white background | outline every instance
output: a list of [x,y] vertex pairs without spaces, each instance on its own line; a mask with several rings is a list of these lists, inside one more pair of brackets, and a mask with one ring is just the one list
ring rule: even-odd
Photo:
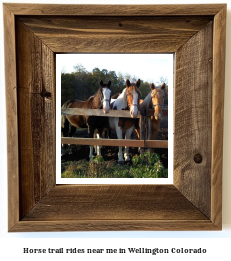
[[[184,0],[180,1],[154,0],[143,0],[138,1],[134,0],[114,1],[60,1],[47,1],[41,0],[37,3],[89,4],[177,4],[228,3],[227,17],[226,44],[226,75],[225,98],[224,152],[223,161],[223,231],[214,231],[200,232],[202,231],[166,232],[149,232],[145,231],[119,232],[89,232],[25,233],[7,233],[7,167],[6,162],[7,158],[6,151],[6,131],[5,102],[4,63],[4,58],[2,12],[2,0],[1,1],[0,11],[1,15],[0,24],[0,103],[1,107],[0,114],[0,203],[0,256],[2,260],[10,260],[15,257],[18,260],[39,260],[43,259],[47,260],[51,260],[51,254],[22,254],[23,247],[38,248],[66,248],[70,247],[75,248],[126,248],[130,247],[167,248],[177,247],[196,248],[207,248],[207,254],[189,255],[184,254],[170,255],[159,255],[153,256],[149,254],[136,254],[132,256],[128,254],[124,255],[112,254],[109,256],[105,254],[94,254],[81,256],[74,254],[68,256],[69,260],[86,260],[90,258],[97,260],[114,260],[131,258],[137,260],[142,258],[146,260],[166,260],[167,256],[173,260],[209,260],[212,258],[220,258],[223,260],[231,260],[230,246],[231,240],[231,205],[230,201],[231,197],[231,177],[230,173],[231,169],[231,137],[230,139],[231,127],[230,115],[231,107],[231,91],[230,87],[231,77],[230,71],[231,61],[231,1],[227,0],[191,1]],[[55,260],[63,260],[64,254],[52,254]],[[36,1],[11,1],[5,0],[4,2],[36,3]],[[7,256],[2,259],[6,254]]]

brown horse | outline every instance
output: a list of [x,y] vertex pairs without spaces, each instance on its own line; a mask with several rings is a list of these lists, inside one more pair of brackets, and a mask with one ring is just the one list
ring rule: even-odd
[[[131,118],[129,118],[109,117],[109,124],[111,129],[115,129],[117,134],[117,139],[123,139],[122,132],[125,131],[125,138],[129,140],[134,129],[134,120],[138,115],[138,109],[140,98],[140,92],[139,88],[140,84],[140,80],[139,80],[135,83],[131,83],[128,79],[126,82],[126,86],[127,86],[118,97],[111,105],[112,110],[130,110],[130,112]],[[121,146],[119,148],[118,159],[119,163],[124,161],[122,152],[122,148]],[[125,147],[125,152],[124,156],[126,161],[130,161],[129,154],[129,147]]]
[[[62,113],[61,120],[62,131],[65,136],[73,136],[74,132],[75,132],[76,128],[88,128],[89,138],[93,138],[95,130],[99,139],[101,136],[104,129],[108,125],[108,121],[107,117],[90,116],[82,115],[63,115]],[[62,108],[74,108],[95,109],[103,109],[104,113],[108,113],[110,109],[111,89],[110,90],[111,82],[105,83],[101,80],[100,82],[100,86],[97,92],[86,101],[81,101],[76,99],[70,100],[63,104]],[[89,157],[91,161],[93,153],[93,146],[90,146],[90,153]],[[69,122],[72,127],[70,134],[67,134],[69,129]],[[68,149],[69,153],[71,153],[70,146],[69,144]],[[63,155],[63,146],[62,151],[61,155]]]
[[[162,84],[161,88],[155,88],[155,86],[152,82],[151,87],[151,91],[142,102],[141,104],[140,102],[140,110],[145,109],[150,109],[154,108],[154,114],[155,115],[151,116],[152,128],[152,140],[156,140],[159,130],[159,128],[163,115],[162,109],[164,104],[164,99],[165,95],[164,91],[165,87],[165,83]],[[140,130],[138,126],[138,124],[136,124],[135,129],[139,139],[140,137]]]

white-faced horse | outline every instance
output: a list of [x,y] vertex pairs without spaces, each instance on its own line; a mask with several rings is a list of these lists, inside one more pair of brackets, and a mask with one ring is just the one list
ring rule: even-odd
[[[90,116],[82,115],[63,115],[62,113],[61,120],[62,132],[67,135],[69,128],[69,123],[76,128],[84,128],[88,127],[89,138],[93,138],[95,131],[97,134],[98,138],[101,137],[103,131],[106,125],[108,125],[108,121],[107,117]],[[76,99],[65,102],[62,108],[75,108],[96,109],[103,109],[104,113],[108,113],[110,109],[111,91],[110,87],[112,82],[104,83],[101,79],[100,86],[95,95],[90,97],[87,101],[81,101]],[[93,153],[93,146],[90,146],[90,153],[89,157],[91,161]],[[62,151],[61,155],[64,154],[62,145]],[[68,134],[69,137],[75,133]],[[69,144],[69,151],[71,154],[70,146]]]
[[[134,120],[138,115],[138,109],[140,98],[140,92],[139,88],[140,84],[140,80],[139,80],[135,83],[131,83],[128,79],[126,82],[126,87],[118,97],[111,105],[112,110],[130,110],[130,112],[131,118],[111,117],[109,117],[109,124],[110,128],[116,130],[118,140],[123,138],[123,131],[125,131],[125,139],[130,139],[132,133],[134,129]],[[124,161],[122,152],[122,148],[121,146],[119,148],[118,159],[119,163]],[[129,147],[125,147],[125,151],[124,156],[126,161],[130,161],[129,154]]]

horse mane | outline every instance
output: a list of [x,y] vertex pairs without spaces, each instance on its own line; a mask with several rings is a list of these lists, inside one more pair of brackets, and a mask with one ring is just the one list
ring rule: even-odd
[[125,96],[126,98],[126,94],[125,94],[127,90],[125,87],[123,90],[119,95],[117,99],[125,98],[123,97]]
[[111,99],[117,99],[121,93],[122,92],[115,94],[112,96],[111,95]]
[[151,96],[152,92],[148,92],[150,93],[148,94],[140,105],[140,107],[141,109],[150,107],[152,101]]
[[101,94],[101,89],[99,88],[95,94],[88,99],[89,102],[92,101],[92,108],[96,109],[100,109],[102,108],[102,104],[100,100]]
[[136,88],[138,87],[134,84],[135,85],[131,85],[132,91],[133,92],[137,92],[141,97],[141,91],[138,89],[140,88]]
[[[164,89],[160,88],[157,88],[152,91],[153,95],[153,97],[159,92],[161,92],[165,95]],[[154,92],[154,93],[153,94],[153,92]]]
[[113,107],[116,106],[116,108],[118,104],[121,103],[123,103],[126,107],[127,105],[127,94],[126,96],[127,92],[127,88],[124,88],[122,92],[120,93],[118,97],[113,103]]

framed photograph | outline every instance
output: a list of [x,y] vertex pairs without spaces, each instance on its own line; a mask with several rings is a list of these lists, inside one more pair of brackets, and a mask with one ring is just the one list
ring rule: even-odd
[[[222,230],[222,175],[223,109],[225,78],[225,50],[226,4],[180,5],[73,5],[11,4],[5,3],[3,7],[4,13],[5,69],[7,117],[8,193],[8,230],[12,232],[33,231],[119,231],[134,230]],[[173,83],[173,148],[172,165],[173,179],[172,184],[151,184],[144,182],[137,184],[132,180],[130,184],[102,183],[56,184],[57,163],[57,150],[60,154],[60,138],[56,139],[60,132],[60,125],[57,133],[56,127],[58,123],[56,109],[60,110],[60,102],[56,98],[61,89],[56,80],[56,57],[62,54],[132,54],[137,55],[174,54]]]
[[[174,54],[56,54],[56,89],[60,91],[56,93],[56,144],[63,140],[66,144],[61,145],[61,161],[60,157],[60,147],[56,146],[56,184],[173,184],[173,68]],[[135,93],[140,102],[137,107],[128,106],[126,81],[139,83]],[[102,146],[91,145],[93,141],[91,137],[95,135],[96,130],[98,137],[97,143],[102,142]],[[141,142],[150,143],[148,148],[142,148]],[[126,118],[110,117],[119,113],[122,117],[124,112]],[[97,117],[86,115],[86,113],[95,113]],[[123,145],[124,141],[129,146],[125,149]],[[118,141],[122,146],[120,155]],[[116,129],[116,124],[121,125],[120,129]],[[133,111],[138,112],[135,118]],[[92,110],[93,105],[98,109]],[[119,110],[116,106],[123,106]],[[59,111],[62,107],[62,115]],[[71,115],[73,112],[78,115]]]

